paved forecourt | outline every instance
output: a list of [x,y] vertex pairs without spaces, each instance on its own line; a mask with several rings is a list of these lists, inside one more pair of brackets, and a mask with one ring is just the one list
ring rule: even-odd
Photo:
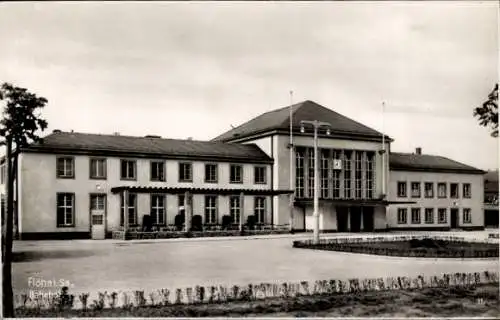
[[[44,288],[55,291],[58,284],[69,285],[71,292],[123,291],[142,290],[149,291],[164,288],[174,289],[203,285],[220,284],[224,285],[290,281],[362,278],[398,276],[434,275],[455,272],[497,271],[499,267],[498,259],[435,259],[392,257],[298,249],[291,248],[292,240],[310,238],[311,234],[248,240],[234,238],[216,239],[189,239],[170,241],[146,241],[140,242],[79,240],[71,241],[15,241],[14,249],[16,261],[13,265],[14,292]],[[472,239],[486,239],[488,232],[433,232],[427,234],[463,236]],[[330,234],[322,237],[361,236],[350,234]],[[375,234],[374,236],[389,236],[395,234]]]

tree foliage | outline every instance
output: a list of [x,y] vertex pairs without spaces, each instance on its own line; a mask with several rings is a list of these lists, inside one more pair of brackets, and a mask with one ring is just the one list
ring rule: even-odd
[[498,137],[498,82],[490,93],[487,100],[483,102],[482,106],[475,108],[473,113],[474,117],[477,117],[480,125],[486,127],[490,127],[492,131],[491,134],[494,137]]
[[40,109],[44,107],[47,102],[47,98],[38,97],[24,88],[16,87],[9,83],[4,83],[0,88],[0,101],[5,101],[5,106],[0,123],[0,137],[4,138],[0,143],[5,145],[5,137],[10,136],[15,146],[19,148],[40,140],[37,131],[46,129],[48,124],[46,120],[42,119],[39,113]]

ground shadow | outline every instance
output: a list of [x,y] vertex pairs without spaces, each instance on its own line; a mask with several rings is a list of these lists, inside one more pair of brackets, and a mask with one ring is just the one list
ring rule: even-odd
[[85,251],[77,250],[79,251],[69,250],[60,250],[56,251],[31,251],[13,252],[13,263],[26,262],[31,262],[49,259],[70,259],[86,257],[94,256],[99,255],[94,251]]

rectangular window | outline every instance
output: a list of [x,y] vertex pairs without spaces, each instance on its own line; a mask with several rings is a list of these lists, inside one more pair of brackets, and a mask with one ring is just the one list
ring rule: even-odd
[[398,224],[407,224],[407,209],[405,208],[398,208],[398,215],[397,220],[398,218]]
[[218,165],[216,164],[205,164],[205,182],[210,183],[217,183],[218,181]]
[[57,177],[60,178],[74,178],[74,158],[72,157],[57,157]]
[[75,213],[74,211],[75,205],[74,201],[75,195],[72,193],[57,193],[56,197],[57,203],[57,227],[75,227],[74,217]]
[[296,152],[296,164],[295,162],[296,170],[296,197],[299,198],[304,198],[304,149],[298,148]]
[[446,184],[441,182],[442,183],[438,183],[438,198],[446,198],[447,191]]
[[[341,187],[340,182],[341,184],[341,169],[338,169],[342,167],[342,165],[338,166],[339,162],[341,163],[341,152],[338,150],[334,150],[333,154],[334,164],[333,169],[332,167],[333,183],[333,195],[334,199],[339,199],[340,197]],[[335,164],[336,164],[338,165],[336,167]]]
[[179,214],[184,215],[185,211],[185,196],[184,194],[180,194],[179,196],[178,194],[178,212],[175,214]]
[[421,196],[421,183],[419,182],[411,182],[411,197],[414,198],[420,198]]
[[239,223],[240,215],[240,197],[238,196],[231,196],[230,199],[230,215],[232,219],[232,223],[236,223],[235,224]]
[[434,183],[432,182],[425,182],[424,186],[425,192],[425,198],[434,198]]
[[151,194],[150,201],[150,212],[152,223],[156,225],[165,225],[165,221],[166,221],[165,217],[166,209],[166,199],[165,195],[161,194]]
[[309,198],[310,198],[314,197],[315,185],[315,180],[314,182],[315,174],[315,162],[314,153],[312,148],[309,148],[308,159],[308,194]]
[[425,208],[425,223],[428,224],[433,224],[434,222],[434,208]]
[[120,193],[121,208],[120,217],[120,225],[123,226],[124,224],[124,212],[127,212],[128,222],[128,226],[133,226],[137,225],[137,194],[132,193],[128,193],[128,204],[126,209],[125,206],[123,194],[123,193]]
[[151,161],[150,164],[150,180],[153,181],[164,181],[166,180],[165,169],[165,161]]
[[106,174],[107,168],[106,169],[107,166],[106,159],[102,158],[94,158],[90,159],[90,178],[93,179],[106,179],[107,173]]
[[256,223],[260,224],[264,224],[265,222],[266,208],[266,198],[264,197],[255,197],[254,204],[254,212],[256,220]]
[[439,208],[438,211],[438,223],[444,224],[442,223],[447,223],[447,209],[445,208]]
[[463,211],[463,223],[470,223],[472,222],[471,209],[469,208],[464,208]]
[[234,164],[230,165],[230,183],[242,183],[243,181],[243,169],[242,165],[239,165]]
[[471,198],[471,184],[469,183],[464,183],[463,186],[463,198]]
[[450,198],[454,199],[458,199],[459,197],[459,184],[457,183],[450,183]]
[[192,163],[179,163],[179,182],[192,182],[193,177],[192,176]]
[[412,219],[412,224],[420,224],[421,222],[420,212],[420,208],[413,208],[411,209]]
[[344,152],[344,198],[349,199],[352,197],[351,180],[352,176],[351,175],[351,156],[352,152],[347,150],[345,151]]
[[325,198],[323,199],[329,198],[329,177],[328,179],[329,171],[329,151],[327,150],[322,150],[321,153],[321,157],[320,159],[321,163],[320,172],[321,178],[320,182],[321,186],[320,185],[321,193],[321,198]]
[[134,160],[126,160],[122,159],[121,162],[121,179],[124,180],[135,180],[136,178],[136,161]]
[[105,202],[106,196],[101,194],[93,194],[90,196],[91,206],[91,210],[95,210],[104,211],[105,209]]
[[407,197],[407,182],[398,182],[397,185],[397,191],[398,197],[404,198],[402,197]]
[[266,167],[264,166],[255,166],[254,169],[254,183],[257,184],[266,184]]
[[371,199],[373,198],[373,191],[374,169],[374,153],[372,152],[367,152],[365,160],[365,169],[366,173],[365,174],[366,194],[366,198]]
[[217,196],[213,196],[209,195],[210,196],[205,196],[205,224],[216,224],[217,222]]
[[355,178],[355,198],[359,200],[362,196],[362,157],[363,153],[360,151],[355,151],[355,174],[354,172]]

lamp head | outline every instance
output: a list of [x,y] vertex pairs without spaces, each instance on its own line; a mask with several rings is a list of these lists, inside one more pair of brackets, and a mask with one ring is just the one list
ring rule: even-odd
[[326,133],[328,135],[332,134],[331,133],[330,128],[327,128]]
[[300,132],[303,133],[305,132],[305,128],[302,124],[300,127]]

